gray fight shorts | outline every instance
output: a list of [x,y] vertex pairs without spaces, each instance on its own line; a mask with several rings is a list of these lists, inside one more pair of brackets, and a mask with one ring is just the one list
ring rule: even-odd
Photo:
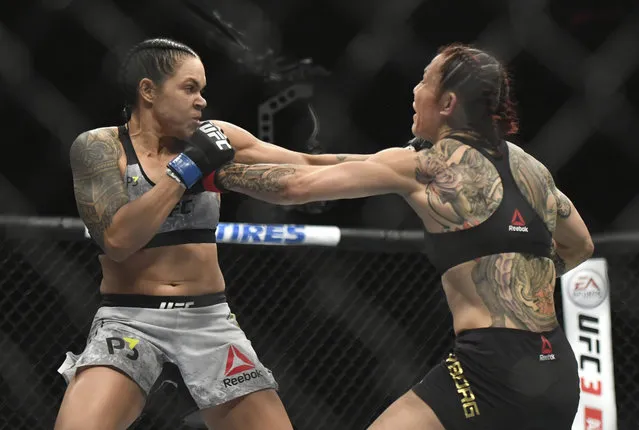
[[79,355],[67,352],[66,358],[58,371],[69,384],[78,369],[87,366],[108,366],[118,369],[136,382],[147,395],[160,374],[165,363],[172,363],[177,366],[191,395],[200,409],[218,405],[259,390],[279,388],[272,374],[259,360],[250,342],[235,320],[223,293],[202,296],[180,297],[135,296],[131,295],[104,295],[103,301],[94,318],[84,351]]

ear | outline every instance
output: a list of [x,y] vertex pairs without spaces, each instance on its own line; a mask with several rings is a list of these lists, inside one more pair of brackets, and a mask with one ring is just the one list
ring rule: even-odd
[[440,115],[447,117],[450,117],[454,111],[457,103],[457,95],[453,92],[447,91],[440,100]]
[[141,98],[145,101],[149,103],[153,103],[156,93],[156,89],[155,85],[152,80],[147,78],[143,78],[140,82],[138,88],[139,93]]

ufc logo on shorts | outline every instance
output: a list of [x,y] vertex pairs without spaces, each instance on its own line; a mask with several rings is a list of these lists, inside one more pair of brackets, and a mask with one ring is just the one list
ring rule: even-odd
[[208,122],[200,126],[200,130],[206,134],[209,137],[214,140],[216,144],[220,150],[231,150],[232,148],[228,141],[228,139],[220,129],[211,123]]
[[194,305],[193,301],[189,302],[161,302],[159,308],[160,309],[164,309],[183,308],[188,308]]

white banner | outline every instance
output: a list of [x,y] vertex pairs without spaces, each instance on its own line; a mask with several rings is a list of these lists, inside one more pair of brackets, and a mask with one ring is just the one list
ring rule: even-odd
[[221,223],[217,225],[216,239],[218,243],[234,243],[264,245],[304,245],[335,246],[339,243],[341,236],[340,229],[335,226],[288,225],[270,224]]
[[561,277],[565,333],[576,355],[579,370],[581,394],[579,408],[571,430],[617,430],[617,417],[613,371],[610,301],[609,296],[610,286],[607,274],[607,264],[604,258],[589,259]]
[[[306,245],[329,246],[333,247],[339,244],[341,237],[340,227],[332,226],[294,225],[265,224],[227,223],[222,222],[218,224],[216,231],[216,241],[219,243],[235,243],[261,245]],[[86,226],[84,228],[84,237],[90,238],[89,232]]]

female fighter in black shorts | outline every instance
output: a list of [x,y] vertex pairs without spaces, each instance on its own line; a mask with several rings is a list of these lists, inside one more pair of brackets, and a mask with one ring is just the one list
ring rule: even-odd
[[578,407],[579,387],[576,358],[556,318],[553,297],[556,278],[590,257],[594,248],[587,228],[570,200],[557,189],[549,171],[540,162],[504,138],[517,130],[517,122],[509,94],[509,79],[503,66],[487,52],[457,44],[444,47],[428,66],[414,90],[413,134],[435,144],[422,150],[390,149],[371,156],[367,161],[327,167],[229,164],[218,171],[217,179],[220,186],[275,203],[294,204],[317,200],[355,198],[388,193],[401,194],[421,218],[427,231],[428,257],[441,274],[444,291],[453,317],[456,336],[454,349],[448,358],[431,370],[420,383],[390,406],[370,427],[376,430],[457,430],[570,429]]

